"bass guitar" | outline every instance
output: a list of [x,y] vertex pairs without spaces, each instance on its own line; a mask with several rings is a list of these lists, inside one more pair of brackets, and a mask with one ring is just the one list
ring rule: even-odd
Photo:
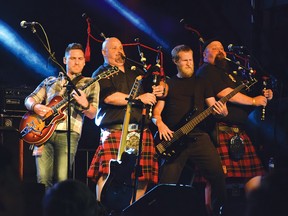
[[[42,117],[31,111],[26,112],[21,119],[19,128],[20,134],[22,139],[29,144],[32,144],[38,146],[44,143],[51,137],[57,126],[59,122],[67,117],[64,111],[67,107],[68,99],[60,96],[55,96],[50,102],[47,106],[51,107],[51,111],[47,113],[44,117]],[[101,79],[107,78],[112,76],[118,73],[119,71],[118,67],[112,67],[100,74],[96,77],[90,80],[90,81],[80,88],[81,90],[85,89],[95,82]],[[71,98],[70,101],[71,101],[75,98]]]
[[[184,148],[183,143],[181,143],[180,138],[184,137],[186,135],[190,132],[201,122],[211,114],[212,114],[213,110],[213,105],[202,112],[175,131],[174,130],[173,137],[168,141],[164,140],[160,140],[158,133],[156,133],[154,139],[155,139],[155,143],[156,151],[160,157],[161,157],[167,160],[170,160],[176,157],[180,151]],[[243,89],[244,87],[249,88],[257,82],[256,80],[248,86],[249,82],[243,83],[237,87],[227,95],[219,100],[223,103],[225,103],[237,93]]]
[[109,163],[109,173],[104,183],[100,197],[101,202],[107,209],[115,211],[122,211],[125,207],[129,206],[130,202],[132,198],[133,190],[132,180],[131,175],[134,171],[137,159],[137,155],[135,153],[136,149],[131,149],[125,150],[126,146],[126,142],[128,131],[128,129],[133,101],[136,97],[142,80],[142,76],[137,76],[135,81],[128,97],[127,106],[123,123],[120,145],[118,151],[117,159],[115,160],[111,159]]

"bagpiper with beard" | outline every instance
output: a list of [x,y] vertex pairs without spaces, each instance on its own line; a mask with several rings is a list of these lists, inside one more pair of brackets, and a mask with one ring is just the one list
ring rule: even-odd
[[[256,151],[246,131],[245,126],[249,114],[255,107],[262,106],[266,106],[268,101],[272,99],[273,93],[271,89],[266,89],[262,94],[255,97],[248,96],[247,90],[243,90],[231,98],[227,103],[228,115],[222,118],[211,121],[210,128],[207,128],[208,131],[213,131],[211,135],[217,148],[217,150],[221,158],[222,164],[226,177],[240,177],[244,179],[244,182],[255,176],[262,175],[264,174],[264,168],[260,159],[257,155]],[[200,66],[196,73],[197,77],[201,79],[205,85],[205,98],[214,97],[218,99],[223,97],[241,84],[242,77],[232,73],[229,68],[229,65],[226,59],[226,53],[221,42],[216,40],[210,40],[204,44],[203,51],[203,65]]]

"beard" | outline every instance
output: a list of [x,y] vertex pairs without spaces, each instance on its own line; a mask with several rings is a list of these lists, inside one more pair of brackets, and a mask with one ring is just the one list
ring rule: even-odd
[[194,69],[189,67],[190,68],[183,68],[182,71],[182,76],[186,78],[188,78],[192,77],[193,73],[194,73]]
[[225,56],[221,53],[220,53],[216,55],[215,60],[215,65],[220,68],[225,69],[229,68],[228,67],[228,64],[226,58],[225,60]]

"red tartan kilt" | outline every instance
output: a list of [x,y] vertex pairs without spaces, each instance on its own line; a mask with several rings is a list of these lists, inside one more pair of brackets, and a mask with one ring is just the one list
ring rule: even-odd
[[[104,175],[108,175],[109,171],[109,163],[111,159],[117,159],[118,150],[121,138],[121,130],[110,129],[112,130],[101,130],[101,139],[100,144],[95,153],[86,176],[90,178],[94,181],[97,182],[100,176]],[[154,146],[152,133],[149,129],[145,129],[143,133],[142,146],[142,151],[141,155],[140,164],[142,167],[142,175],[139,179],[139,181],[147,181],[156,184],[158,183],[158,163],[157,154]],[[132,174],[132,178],[134,178],[134,174]]]
[[235,136],[235,133],[231,131],[218,131],[218,138],[219,142],[217,148],[217,150],[221,158],[222,165],[226,167],[227,172],[226,177],[237,177],[250,178],[255,176],[264,174],[264,168],[260,159],[256,152],[255,148],[252,143],[246,132],[242,130],[239,135],[242,139],[244,143],[245,149],[245,153],[242,159],[238,161],[232,160],[229,155],[229,145],[231,138]]
[[[229,145],[231,138],[237,135],[232,131],[222,131],[218,130],[218,139],[217,152],[219,153],[221,160],[223,169],[227,177],[238,177],[248,179],[257,176],[265,174],[265,170],[259,157],[256,152],[255,148],[252,143],[246,132],[243,130],[240,131],[239,135],[243,140],[245,148],[245,153],[242,159],[236,161],[231,159],[229,155]],[[197,166],[195,172],[195,177],[194,182],[206,182],[207,180],[201,175],[199,169],[198,171]],[[221,125],[227,126],[223,122]],[[233,126],[236,127],[238,126]]]

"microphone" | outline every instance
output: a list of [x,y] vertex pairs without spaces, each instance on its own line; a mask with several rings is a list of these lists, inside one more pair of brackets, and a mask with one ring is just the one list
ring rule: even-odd
[[40,24],[37,22],[28,22],[24,20],[20,22],[20,26],[23,28],[27,28],[28,26],[35,27],[33,26]]
[[[134,63],[142,67],[143,67],[143,64],[140,63],[127,57],[125,57],[127,56],[121,53],[119,53],[121,58],[124,60],[126,60],[130,62]],[[133,69],[134,70],[137,68]]]
[[127,59],[127,58],[124,54],[120,53],[119,53],[121,57],[123,60]]
[[235,51],[240,51],[246,49],[246,47],[244,46],[236,46],[232,44],[229,44],[228,47],[227,47],[230,52]]

